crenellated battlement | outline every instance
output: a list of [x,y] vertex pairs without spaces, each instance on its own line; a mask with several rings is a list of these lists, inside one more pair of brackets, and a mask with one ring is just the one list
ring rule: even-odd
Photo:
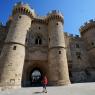
[[31,24],[35,23],[46,24],[47,24],[47,21],[44,19],[34,18],[31,23]]
[[58,19],[59,20],[63,23],[63,17],[62,13],[58,12],[60,11],[54,10],[50,12],[47,14],[48,15],[43,17],[39,16],[35,16],[37,17],[33,19],[32,22],[33,23],[37,23],[35,22],[42,24],[48,24],[49,21],[54,19]]
[[47,14],[47,21],[54,20],[52,19],[57,19],[61,21],[63,24],[64,20],[62,13],[56,10],[54,10],[50,12]]
[[31,7],[27,4],[24,4],[20,2],[16,4],[15,5],[13,11],[13,15],[17,14],[15,13],[20,13],[25,14],[31,17],[32,19],[35,15],[36,17],[34,10],[30,8]]
[[24,4],[21,2],[19,2],[15,4],[12,15],[14,16],[16,13],[25,14],[31,17],[31,18],[35,18],[34,19],[32,22],[32,23],[36,23],[35,22],[47,24],[50,20],[55,19],[57,19],[60,20],[63,24],[64,20],[62,13],[60,11],[54,10],[48,13],[46,17],[45,15],[45,18],[40,18],[37,16],[36,15],[33,9],[32,10],[28,4]]
[[81,38],[80,35],[75,35],[65,32],[64,31],[64,35],[67,37],[75,39],[80,39]]
[[89,20],[90,21],[83,23],[85,24],[81,26],[79,30],[81,34],[83,34],[88,30],[94,27],[95,27],[95,20],[93,19]]

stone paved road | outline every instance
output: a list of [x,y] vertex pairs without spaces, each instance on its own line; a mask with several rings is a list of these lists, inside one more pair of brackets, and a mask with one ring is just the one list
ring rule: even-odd
[[46,93],[42,93],[42,87],[36,87],[22,88],[14,90],[10,90],[2,91],[1,90],[0,95],[95,95],[95,83],[78,83],[80,84],[76,83],[78,84],[67,85],[69,86],[63,86],[51,87],[47,87],[48,92]]

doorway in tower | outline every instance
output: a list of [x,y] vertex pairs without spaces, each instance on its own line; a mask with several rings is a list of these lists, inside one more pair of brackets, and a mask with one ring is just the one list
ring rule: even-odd
[[30,68],[32,69],[28,68],[28,69],[24,74],[23,72],[22,83],[22,87],[30,87],[34,86],[34,87],[38,86],[42,86],[42,79],[44,75],[44,72],[39,68]]
[[26,87],[37,86],[42,86],[42,83],[41,82],[44,75],[46,75],[48,78],[48,71],[47,60],[46,62],[44,61],[32,61],[32,64],[26,63],[24,64],[22,76],[22,82],[21,83],[22,87]]
[[43,75],[42,71],[38,68],[34,68],[30,73],[30,76],[31,86],[41,86],[42,84],[42,79]]

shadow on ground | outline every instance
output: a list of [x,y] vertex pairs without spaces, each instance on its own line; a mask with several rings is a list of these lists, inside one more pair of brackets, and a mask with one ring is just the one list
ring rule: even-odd
[[41,92],[37,91],[39,92],[35,92],[32,94],[39,94],[43,93],[43,91]]

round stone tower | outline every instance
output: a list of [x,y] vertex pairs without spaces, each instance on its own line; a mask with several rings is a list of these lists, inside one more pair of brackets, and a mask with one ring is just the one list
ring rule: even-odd
[[95,67],[95,21],[93,19],[88,22],[86,22],[84,26],[81,26],[80,31],[82,37],[85,43],[86,48],[88,53],[91,65]]
[[49,48],[48,60],[49,62],[49,77],[50,85],[66,85],[70,83],[68,69],[67,60],[66,53],[66,49],[64,37],[63,28],[63,15],[55,10],[53,11],[52,12],[48,14],[48,33],[49,31],[48,36],[49,44],[48,42]]
[[21,85],[21,81],[23,68],[25,56],[25,43],[27,31],[28,31],[31,25],[31,21],[33,17],[34,15],[35,17],[35,14],[33,10],[31,10],[29,6],[25,4],[19,3],[15,5],[13,11],[12,18],[13,18],[11,23],[7,37],[5,41],[5,44],[2,51],[0,58],[0,86],[3,87],[3,86],[10,87],[10,86],[14,88],[15,87],[20,87]]

